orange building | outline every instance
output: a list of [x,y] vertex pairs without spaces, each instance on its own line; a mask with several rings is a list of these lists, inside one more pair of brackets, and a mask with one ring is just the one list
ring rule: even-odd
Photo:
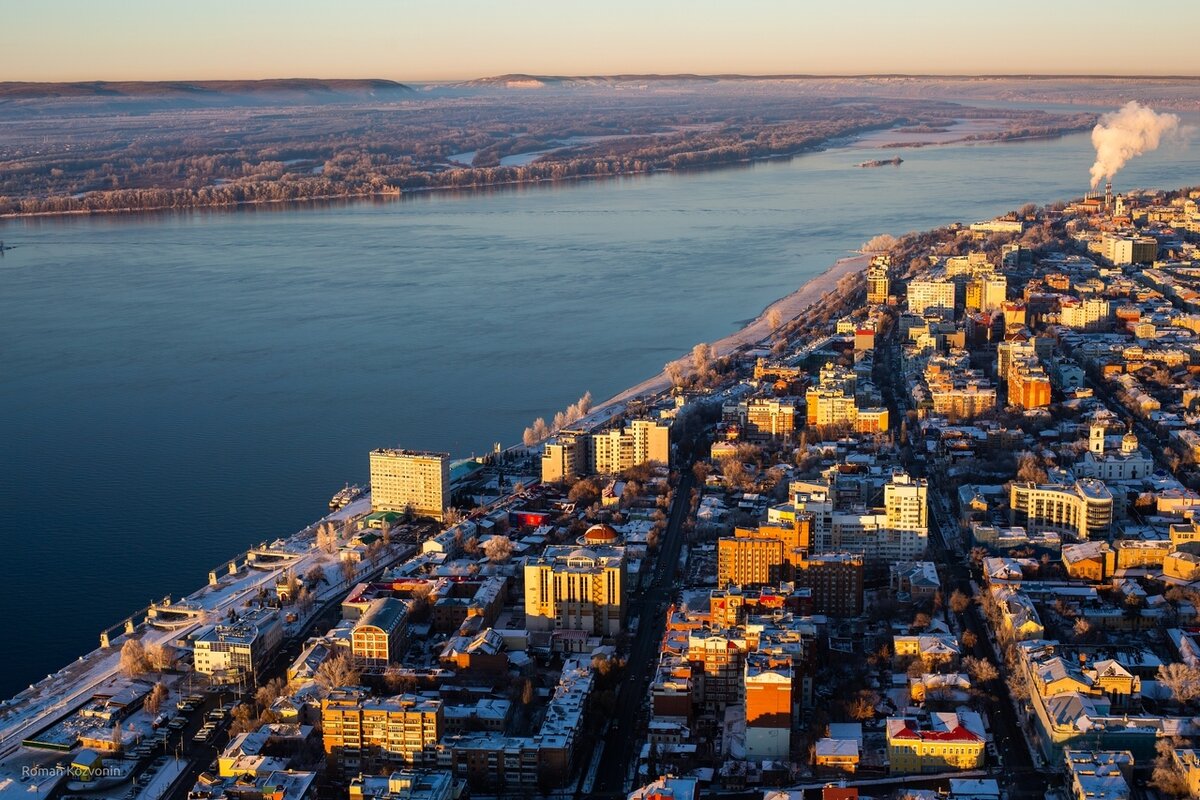
[[718,587],[775,584],[781,580],[784,560],[784,545],[778,539],[738,537],[722,537],[718,542]]
[[718,541],[718,586],[772,585],[789,578],[794,565],[807,557],[810,550],[813,519],[811,513],[797,513],[791,525],[764,524],[756,528],[735,527],[734,537],[724,537]]
[[790,752],[790,733],[792,725],[792,700],[793,672],[791,660],[762,653],[752,653],[745,658],[745,674],[746,751],[749,760],[787,759]]
[[1008,404],[1025,408],[1039,408],[1050,405],[1050,382],[1048,376],[1042,367],[1032,360],[1023,360],[1014,363],[1008,374]]

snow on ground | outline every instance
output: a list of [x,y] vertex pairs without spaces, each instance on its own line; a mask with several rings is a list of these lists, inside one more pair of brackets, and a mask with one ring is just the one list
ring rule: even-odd
[[[119,649],[124,637],[114,638],[110,649],[96,649],[9,701],[0,717],[0,760],[6,759],[19,749],[21,740],[50,724],[90,698],[96,687],[116,674],[119,663]],[[337,556],[315,548],[314,525],[285,540],[289,549],[302,554],[297,559],[261,570],[242,567],[236,575],[218,573],[218,585],[206,585],[183,599],[188,606],[204,609],[208,621],[221,619],[231,610],[255,600],[261,587],[272,588],[284,570],[291,569],[295,575],[303,575],[314,566],[322,565],[330,575],[329,565],[337,563]],[[187,636],[207,622],[204,617],[170,630],[162,630],[142,623],[137,627],[144,644],[165,643]],[[325,518],[344,523],[351,515],[369,511],[369,497],[364,497]],[[349,585],[337,572],[337,579],[327,581],[316,594],[317,607]],[[382,564],[396,557],[392,550],[384,550],[378,558]],[[377,568],[379,564],[363,564],[359,574],[365,574]],[[290,547],[303,542],[303,547]]]

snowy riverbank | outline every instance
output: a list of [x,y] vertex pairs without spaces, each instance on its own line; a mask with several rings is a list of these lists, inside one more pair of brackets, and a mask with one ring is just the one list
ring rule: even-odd
[[[768,320],[773,310],[778,310],[780,318],[785,324],[797,318],[827,292],[835,288],[839,280],[845,276],[865,269],[870,257],[866,255],[858,255],[840,259],[822,273],[814,277],[794,292],[776,301],[763,310],[759,316],[743,328],[711,344],[714,357],[725,355],[741,346],[761,342],[770,335],[771,329]],[[588,417],[593,417],[599,411],[616,404],[620,404],[638,396],[662,392],[671,387],[665,364],[663,371],[597,405]],[[685,374],[692,372],[691,354],[685,354],[671,363],[679,364]]]

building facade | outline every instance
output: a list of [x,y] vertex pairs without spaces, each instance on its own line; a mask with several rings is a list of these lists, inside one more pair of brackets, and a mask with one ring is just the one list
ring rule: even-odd
[[403,512],[410,509],[419,516],[427,516],[441,521],[450,503],[449,453],[395,449],[378,449],[370,452],[370,463],[372,510]]
[[566,546],[547,547],[540,558],[527,562],[524,569],[526,627],[530,630],[579,630],[603,636],[615,636],[621,632],[627,588],[625,549],[617,546],[574,547]]

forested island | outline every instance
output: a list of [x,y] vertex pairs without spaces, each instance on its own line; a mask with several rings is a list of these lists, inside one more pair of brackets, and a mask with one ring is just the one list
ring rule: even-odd
[[6,135],[0,149],[0,216],[85,213],[204,207],[392,194],[431,189],[461,189],[717,166],[801,153],[872,130],[942,129],[964,120],[997,120],[996,131],[986,137],[999,139],[1057,135],[1090,127],[1096,118],[1090,113],[1055,114],[1036,110],[983,108],[931,99],[817,96],[793,81],[674,78],[648,82],[531,83],[513,80],[412,88],[388,81],[280,81],[131,84],[0,84],[0,99],[6,114]]

